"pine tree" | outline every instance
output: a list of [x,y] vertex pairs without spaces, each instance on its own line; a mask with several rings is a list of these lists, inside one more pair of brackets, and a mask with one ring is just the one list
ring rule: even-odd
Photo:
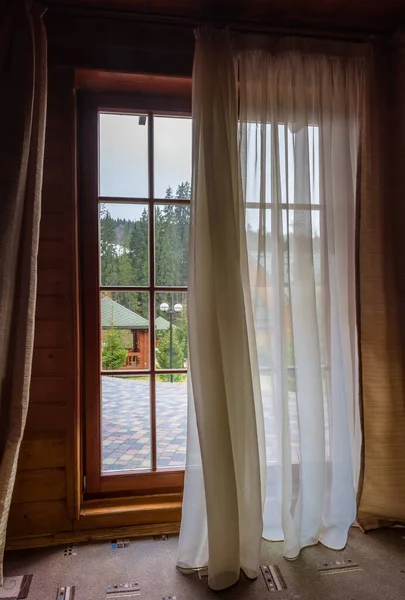
[[176,199],[190,199],[191,197],[191,187],[190,183],[187,181],[178,185],[176,192]]
[[149,249],[148,245],[149,231],[149,221],[147,209],[145,207],[139,220],[134,222],[129,241],[129,255],[131,259],[133,275],[133,285],[148,285],[148,279]]
[[173,199],[173,191],[170,185],[166,190],[165,195],[165,199]]
[[177,368],[183,368],[184,364],[184,357],[182,341],[179,338],[179,333],[176,325],[172,331],[172,365],[170,365],[170,331],[168,330],[161,334],[156,354],[157,354],[157,359],[158,367],[162,369]]
[[[147,209],[145,207],[139,220],[133,223],[129,241],[129,250],[128,254],[130,258],[132,272],[131,285],[148,285],[149,275],[149,218]],[[147,294],[141,292],[134,294],[127,294],[126,297],[127,302],[124,306],[146,318],[148,313],[148,301]]]
[[119,257],[117,262],[118,266],[118,276],[120,285],[133,285],[133,277],[132,264],[130,256],[128,251],[125,248],[123,252]]
[[162,274],[162,285],[177,285],[176,270],[177,272],[176,257],[176,249],[178,242],[175,235],[175,230],[174,213],[175,207],[172,205],[165,205],[162,212],[162,224],[160,246],[160,251],[161,261],[160,270]]
[[185,361],[188,359],[188,323],[186,313],[186,307],[183,303],[183,310],[177,318],[176,321],[176,333],[177,337],[182,349],[183,359],[183,366]]
[[168,270],[167,259],[168,261],[166,242],[166,224],[163,210],[157,205],[155,212],[155,278],[157,285],[167,285],[167,274]]
[[[176,208],[176,213],[175,217],[176,221],[176,233],[178,240],[179,250],[177,258],[178,272],[178,285],[187,285],[188,277],[188,264],[189,242],[190,207],[186,205],[178,205]],[[186,181],[181,183],[177,188],[176,193],[176,199],[190,199],[191,195],[191,188],[190,183]]]
[[106,332],[102,348],[102,363],[103,369],[118,369],[124,365],[127,357],[127,350],[124,348],[120,332],[115,329],[111,329]]
[[115,232],[115,220],[111,218],[111,216],[104,203],[100,208],[100,240],[101,262],[101,281],[103,285],[116,285],[118,282],[118,268]]

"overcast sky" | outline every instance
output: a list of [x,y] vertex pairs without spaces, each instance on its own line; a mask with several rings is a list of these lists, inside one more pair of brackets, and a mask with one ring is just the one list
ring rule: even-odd
[[[139,116],[100,113],[100,195],[105,196],[148,198],[148,123],[140,124]],[[191,182],[191,118],[161,117],[154,116],[154,198],[164,198],[167,189],[170,185],[175,193],[178,184],[187,181]],[[142,208],[132,205],[123,204],[116,206],[109,204],[108,209],[112,217],[133,218],[142,212]]]

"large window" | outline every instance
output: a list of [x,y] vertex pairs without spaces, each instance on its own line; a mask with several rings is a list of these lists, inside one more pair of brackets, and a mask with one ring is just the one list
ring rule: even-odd
[[81,119],[81,172],[83,209],[81,235],[82,244],[83,322],[84,340],[85,461],[86,489],[90,493],[136,490],[141,492],[181,490],[185,465],[188,344],[187,317],[187,284],[191,165],[191,119],[182,111],[166,111],[164,99],[120,102],[116,96],[106,109],[102,97],[83,100]]

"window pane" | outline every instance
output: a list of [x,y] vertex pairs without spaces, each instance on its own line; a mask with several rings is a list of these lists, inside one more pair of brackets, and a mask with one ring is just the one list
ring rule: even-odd
[[[188,352],[187,293],[156,293],[155,299],[156,315],[155,325],[156,347],[156,369],[178,369],[187,368]],[[168,375],[159,376],[170,381],[183,381],[186,375],[180,374]]]
[[148,136],[147,115],[99,113],[99,188],[101,196],[106,196],[148,198]]
[[149,279],[149,249],[148,245],[149,235],[148,205],[102,203],[100,207],[100,264],[101,285],[113,286],[142,285],[148,285]]
[[150,410],[150,382],[148,376],[117,376],[103,375],[101,379],[102,387],[102,472],[147,470],[151,470],[151,439]]
[[145,292],[101,292],[101,339],[102,343],[101,354],[102,370],[111,370],[148,369],[150,361],[149,340],[149,294]]
[[175,470],[185,468],[186,448],[187,408],[187,383],[186,374],[182,375],[174,375],[174,380],[171,384],[169,376],[161,375],[157,377],[156,388],[156,412],[157,444],[157,465],[158,469],[168,469]]
[[191,157],[192,123],[191,118],[171,117],[154,117],[154,198],[190,198],[191,171]]
[[190,220],[190,208],[186,205],[176,205],[166,204],[155,206],[155,281],[157,286],[186,286],[188,279],[189,226]]

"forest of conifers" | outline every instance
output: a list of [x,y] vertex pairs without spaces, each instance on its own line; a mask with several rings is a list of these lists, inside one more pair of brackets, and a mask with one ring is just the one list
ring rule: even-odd
[[[106,286],[148,286],[150,274],[149,263],[149,222],[148,207],[144,207],[138,219],[113,218],[109,209],[109,203],[104,203],[100,209],[100,259],[101,285]],[[163,203],[155,206],[155,286],[187,286],[188,272],[188,251],[190,211],[188,205],[171,203]],[[173,368],[182,368],[187,358],[187,343],[186,293],[174,293],[169,291],[156,293],[155,302],[155,318],[159,316],[168,319],[167,314],[160,311],[160,303],[167,302],[171,308],[175,303],[182,303],[184,310],[174,317],[172,352],[173,357],[172,364]],[[149,303],[148,292],[104,291],[101,296],[107,296],[136,313],[149,320]],[[169,368],[169,352],[168,341],[169,331],[158,333],[159,343],[158,361],[161,368]],[[174,192],[170,187],[166,190],[165,200],[190,199],[190,182],[182,182]]]

